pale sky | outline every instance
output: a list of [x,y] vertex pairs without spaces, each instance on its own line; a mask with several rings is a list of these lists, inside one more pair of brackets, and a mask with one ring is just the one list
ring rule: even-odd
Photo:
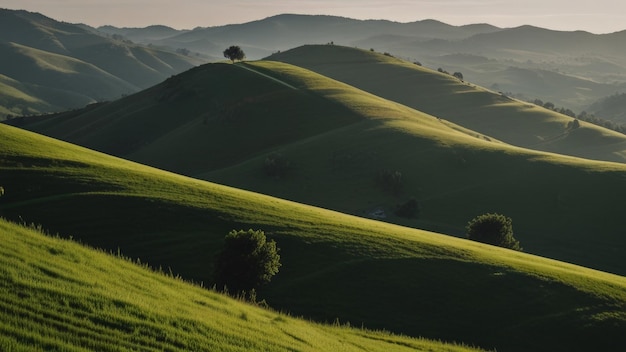
[[434,19],[453,25],[487,23],[501,27],[513,27],[527,24],[557,30],[583,30],[595,33],[607,33],[626,30],[626,1],[622,0],[464,0],[393,0],[389,1],[357,0],[203,0],[0,0],[0,8],[21,9],[38,12],[57,20],[73,23],[83,23],[93,26],[109,24],[120,27],[143,27],[154,24],[165,25],[179,29],[189,29],[252,21],[283,13],[335,15],[359,19],[384,19],[400,22],[409,22],[427,19]]

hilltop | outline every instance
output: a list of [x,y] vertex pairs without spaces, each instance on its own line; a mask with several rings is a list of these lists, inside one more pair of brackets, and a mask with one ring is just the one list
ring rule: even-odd
[[[274,308],[322,321],[339,321],[367,327],[506,350],[570,350],[574,348],[604,349],[625,343],[622,332],[625,326],[626,283],[623,277],[438,234],[391,225],[188,178],[137,164],[0,124],[0,156],[5,192],[0,209],[6,216],[35,222],[50,230],[95,246],[115,251],[157,267],[162,266],[188,279],[210,283],[211,259],[221,248],[223,235],[233,228],[263,228],[280,246],[283,266],[275,280],[260,293]],[[34,239],[40,248],[26,262],[54,257],[85,261],[85,252],[69,245],[58,249],[52,242]],[[148,304],[138,296],[116,298],[125,291],[108,291],[106,284],[97,290],[106,290],[104,302],[114,302],[122,312],[135,311],[129,307]],[[45,264],[46,270],[39,270],[53,282],[67,281],[62,288],[93,276],[86,275],[75,278],[58,267]],[[196,289],[189,288],[190,299],[172,290],[172,304],[215,301]],[[144,279],[128,276],[134,291],[150,286],[158,291],[161,284],[148,284],[156,277],[147,275]],[[194,320],[206,309],[188,305],[180,311],[171,305],[174,320],[191,309],[198,313],[185,318]],[[252,321],[262,320],[263,313],[255,310],[243,310]],[[116,273],[116,266],[102,264],[116,281],[125,276]],[[160,313],[150,310],[146,315],[156,318]],[[166,297],[152,294],[149,302]],[[104,259],[98,259],[92,264],[97,268]],[[10,242],[19,242],[21,237],[11,237]],[[31,237],[24,234],[26,243],[32,243]],[[88,286],[78,292],[88,294]],[[124,265],[120,270],[134,272]],[[134,320],[132,326],[144,326]],[[73,265],[72,273],[80,268]]]
[[120,37],[108,37],[86,26],[59,22],[40,14],[23,11],[0,9],[0,88],[0,116],[18,116],[44,112],[59,111],[80,107],[93,102],[113,99],[151,86],[174,74],[182,72],[204,61],[200,58],[182,55],[171,51],[135,44]]
[[626,162],[626,135],[585,123],[578,129],[571,129],[573,118],[528,103],[522,102],[458,79],[450,74],[435,72],[418,65],[375,52],[331,45],[309,45],[272,55],[266,59],[289,63],[346,83],[376,95],[405,105],[449,121],[513,145],[544,151],[593,159],[621,162]]

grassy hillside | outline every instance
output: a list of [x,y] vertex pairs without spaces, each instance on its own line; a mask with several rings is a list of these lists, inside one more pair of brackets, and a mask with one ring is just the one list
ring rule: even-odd
[[573,131],[567,127],[572,118],[530,104],[517,101],[488,90],[460,81],[450,75],[442,74],[411,63],[368,51],[345,47],[320,45],[316,46],[305,46],[270,56],[268,59],[285,62],[306,68],[372,93],[455,123],[517,146],[593,159],[622,162],[626,161],[626,135],[583,123],[581,130]]
[[[399,57],[416,59],[428,67],[436,68],[441,67],[451,72],[462,71],[471,82],[487,87],[498,86],[498,90],[509,92],[532,99],[539,98],[579,112],[587,108],[590,102],[603,96],[622,91],[625,80],[626,53],[620,43],[625,39],[626,31],[597,35],[582,31],[557,31],[528,26],[522,26],[503,30],[480,33],[462,40],[446,40],[436,39],[425,41],[418,38],[385,36],[379,36],[380,40],[362,40],[355,44],[362,48],[373,48],[382,52],[389,52]],[[477,56],[485,59],[480,62],[476,61]]]
[[[372,95],[298,67],[274,62],[255,62],[241,65],[211,64],[196,68],[143,92],[112,103],[49,118],[17,120],[11,122],[39,132],[164,169],[236,187],[365,217],[382,213],[385,221],[464,237],[464,227],[471,218],[486,212],[501,212],[513,218],[516,236],[528,252],[620,274],[626,274],[626,265],[621,258],[626,249],[620,205],[626,194],[623,184],[626,174],[624,164],[598,162],[530,151],[511,146],[446,121]],[[587,140],[586,153],[603,148],[590,146],[605,132],[584,124],[569,133],[578,137],[553,141],[550,145],[570,149],[583,148],[574,141]],[[416,218],[406,219],[394,214],[396,207],[414,197],[421,208]],[[398,171],[401,175],[400,187],[393,193],[377,182],[379,174]],[[517,102],[502,103],[499,97],[487,92],[469,91],[469,95],[495,100],[506,110],[520,109]],[[287,165],[278,175],[267,169],[266,164],[277,158]],[[559,117],[529,107],[541,118],[552,117],[558,121],[547,126],[560,125]],[[529,128],[523,120],[510,119],[519,124],[515,130]],[[464,86],[441,75],[453,87]],[[439,76],[423,71],[426,76]]]
[[[224,234],[234,228],[263,228],[280,246],[283,265],[277,278],[260,293],[272,307],[321,321],[339,321],[367,327],[506,350],[570,350],[577,348],[606,350],[626,343],[622,333],[626,325],[626,280],[622,277],[542,258],[441,235],[360,218],[188,178],[146,167],[0,124],[0,169],[5,190],[0,209],[6,217],[39,223],[45,228],[96,246],[116,251],[156,266],[168,267],[187,278],[210,283],[211,261],[221,247]],[[102,287],[108,297],[123,307],[136,304],[142,307],[157,298],[128,297]],[[31,267],[30,271],[57,278],[73,278],[59,269],[44,266],[44,270]],[[187,298],[179,298],[186,306],[179,312],[174,305],[169,313],[176,319],[195,307]],[[74,249],[58,250],[71,258]],[[147,317],[158,317],[161,312],[152,310]],[[249,311],[253,321],[263,314]],[[145,282],[133,277],[128,281],[134,284]],[[45,246],[41,252],[56,253]],[[31,258],[48,257],[34,253]],[[132,326],[145,326],[143,321]]]
[[603,119],[611,121],[618,124],[626,124],[626,92],[621,94],[615,94],[601,99],[589,106],[589,112]]
[[0,73],[29,87],[29,96],[46,103],[36,104],[5,94],[0,110],[7,110],[13,115],[27,114],[63,110],[79,107],[95,101],[114,99],[153,85],[172,75],[190,68],[203,61],[199,58],[181,55],[155,48],[149,48],[126,41],[109,38],[98,32],[85,26],[59,22],[39,14],[22,11],[0,9]]
[[[0,60],[4,73],[20,83],[33,87],[42,87],[37,90],[31,88],[31,94],[41,100],[57,106],[58,111],[63,107],[77,107],[115,96],[122,93],[129,94],[138,90],[138,87],[101,69],[94,65],[72,57],[48,52],[13,43],[0,45],[2,56]],[[35,110],[37,105],[24,104],[25,107]],[[22,111],[13,111],[17,115],[21,115]]]
[[31,95],[30,90],[28,86],[6,76],[0,74],[0,120],[9,115],[12,117],[14,113],[22,114],[30,109],[34,111],[51,111],[55,109],[49,104]]
[[124,350],[167,351],[291,351],[295,349],[306,351],[356,351],[365,348],[369,351],[469,351],[474,349],[340,326],[319,325],[290,317],[284,314],[258,308],[149,270],[144,267],[65,240],[45,236],[37,231],[12,224],[0,219],[0,253],[1,273],[0,304],[2,308],[0,330],[0,348],[4,351],[60,350],[67,351],[119,351]]

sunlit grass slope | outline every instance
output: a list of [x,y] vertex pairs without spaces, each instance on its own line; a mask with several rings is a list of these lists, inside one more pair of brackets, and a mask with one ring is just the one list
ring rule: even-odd
[[[0,45],[2,72],[21,85],[29,88],[29,95],[31,99],[25,99],[20,96],[6,96],[3,106],[18,116],[53,110],[66,110],[70,107],[84,106],[86,104],[114,96],[119,96],[120,92],[129,93],[139,90],[139,88],[87,62],[68,56],[49,52],[13,43]],[[40,103],[44,102],[49,105],[48,109]],[[34,100],[40,100],[39,104]],[[3,95],[8,93],[3,91]]]
[[[619,274],[626,274],[626,239],[621,205],[626,196],[626,166],[616,163],[600,162],[537,152],[512,146],[438,118],[373,95],[299,67],[277,62],[260,61],[238,65],[212,64],[193,69],[150,89],[117,101],[47,118],[17,121],[21,126],[79,144],[161,168],[232,186],[365,217],[382,210],[386,221],[463,237],[464,227],[471,218],[486,212],[500,212],[513,218],[515,234],[528,252]],[[289,164],[287,173],[278,179],[265,174],[264,163],[274,154],[280,154]],[[376,182],[377,175],[386,171],[402,173],[401,188],[395,193],[386,192]],[[396,206],[414,197],[421,206],[417,218],[407,219],[394,215]],[[572,133],[595,133],[592,128],[582,128]]]
[[129,351],[350,351],[469,351],[474,349],[346,327],[315,324],[249,305],[147,269],[143,266],[61,239],[48,237],[34,230],[15,225],[0,219],[0,318],[0,350],[5,351]]
[[[582,348],[605,350],[626,344],[623,332],[626,327],[626,278],[456,238],[378,222],[188,178],[132,163],[0,124],[0,170],[5,191],[0,209],[6,217],[39,223],[51,231],[130,256],[197,281],[210,285],[212,261],[221,247],[224,235],[233,228],[261,228],[280,245],[283,265],[279,274],[260,294],[275,308],[321,321],[340,321],[372,328],[511,351],[569,350]],[[68,281],[74,276],[54,267],[29,270]],[[143,298],[108,296],[123,303],[143,306]],[[159,316],[157,310],[146,313],[149,318]],[[181,314],[195,307],[188,302]],[[61,251],[71,257],[72,250],[65,247]],[[141,281],[132,277],[126,285]],[[162,296],[156,287],[153,296]]]
[[36,112],[41,111],[50,111],[54,109],[54,107],[31,94],[27,86],[19,82],[1,74],[0,75],[0,119],[2,119],[8,115],[21,115],[24,110],[32,109],[30,111]]
[[272,55],[267,59],[285,62],[306,68],[349,84],[384,98],[392,100],[517,146],[600,160],[626,162],[626,135],[585,123],[581,123],[581,128],[574,130],[567,128],[572,118],[534,105],[518,101],[489,90],[459,80],[451,75],[437,72],[400,59],[369,51],[353,48],[330,45],[309,45]]

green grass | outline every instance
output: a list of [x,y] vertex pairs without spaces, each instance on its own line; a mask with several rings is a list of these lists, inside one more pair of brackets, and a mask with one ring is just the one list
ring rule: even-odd
[[448,74],[439,73],[412,63],[378,53],[347,47],[323,45],[309,45],[272,55],[267,59],[290,63],[344,82],[384,98],[389,99],[517,146],[593,159],[622,162],[626,161],[626,135],[585,123],[580,130],[568,131],[566,127],[572,118],[531,104],[514,100],[470,83],[462,82]]
[[[626,326],[626,278],[531,255],[492,247],[452,237],[365,219],[180,176],[115,158],[0,124],[0,169],[5,190],[0,209],[6,217],[42,224],[44,228],[106,250],[117,251],[155,267],[168,268],[185,278],[210,285],[212,263],[226,233],[233,229],[260,228],[281,247],[282,265],[279,275],[259,293],[275,309],[323,322],[341,321],[370,328],[503,350],[539,350],[606,349],[626,343],[622,332]],[[60,276],[64,272],[44,267]],[[575,166],[583,161],[570,159]],[[610,169],[613,164],[598,164]]]
[[0,349],[7,351],[57,350],[62,351],[119,351],[123,350],[164,351],[218,350],[223,351],[330,351],[349,351],[366,349],[372,351],[469,351],[473,349],[436,342],[341,326],[321,325],[293,318],[285,314],[259,308],[184,282],[167,275],[151,271],[142,265],[76,244],[70,241],[46,236],[33,229],[22,227],[0,219],[0,260],[1,266],[0,302],[2,321],[0,325]]
[[[512,218],[515,234],[527,252],[623,275],[626,271],[622,253],[626,252],[621,206],[626,190],[623,186],[626,170],[623,164],[586,160],[518,148],[447,121],[373,95],[299,67],[277,62],[261,61],[242,64],[253,71],[232,64],[208,64],[171,78],[150,89],[114,102],[48,118],[25,120],[24,127],[92,148],[171,171],[235,187],[355,215],[367,217],[373,209],[382,208],[387,215],[384,221],[462,237],[466,223],[475,216],[488,212],[500,212]],[[470,91],[456,95],[477,96],[488,100],[481,102],[518,110],[520,104],[482,90],[476,92],[446,75],[424,71],[415,71],[426,78],[447,82],[451,87]],[[264,160],[273,153],[281,153],[290,162],[290,173],[282,179],[269,178],[263,171]],[[399,194],[389,194],[376,185],[376,175],[385,170],[402,172],[403,186]],[[587,126],[568,133],[590,143],[583,148],[589,151],[604,148],[600,143],[591,143],[607,131]],[[420,209],[418,219],[403,219],[392,214],[396,206],[412,197],[417,199]],[[568,144],[568,148],[582,148],[579,143],[567,138],[551,144]],[[375,56],[384,66],[400,61],[383,55]],[[556,118],[545,113],[542,118]]]

